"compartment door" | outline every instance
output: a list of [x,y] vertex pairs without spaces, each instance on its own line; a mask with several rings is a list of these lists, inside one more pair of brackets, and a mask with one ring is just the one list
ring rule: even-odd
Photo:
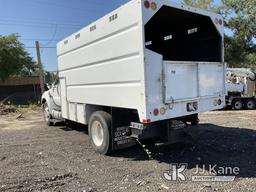
[[177,63],[168,62],[164,62],[164,97],[165,103],[169,103],[176,102],[179,100],[187,100],[195,98],[199,97],[198,96],[198,64],[196,63],[183,63],[175,62]]
[[224,94],[225,90],[225,72],[224,67],[225,69],[225,64],[221,63],[200,63],[199,65],[198,63],[199,71],[199,95],[200,97],[219,96]]
[[64,78],[60,78],[60,85],[61,101],[61,105],[62,117],[66,119],[68,119],[68,109],[67,94],[66,79]]

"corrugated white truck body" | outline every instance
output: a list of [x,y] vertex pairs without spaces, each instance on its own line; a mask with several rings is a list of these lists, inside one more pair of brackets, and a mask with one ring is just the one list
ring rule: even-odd
[[[185,116],[222,108],[225,103],[225,69],[223,49],[223,22],[221,16],[213,13],[185,6],[177,5],[167,0],[155,0],[151,7],[147,8],[147,2],[140,0],[133,0],[128,3],[58,43],[57,49],[61,96],[61,109],[63,118],[82,123],[88,124],[89,115],[86,109],[88,105],[96,107],[104,106],[138,110],[140,122],[146,123]],[[208,33],[213,38],[207,38]],[[181,32],[185,37],[180,37]],[[188,47],[186,44],[187,37]]]

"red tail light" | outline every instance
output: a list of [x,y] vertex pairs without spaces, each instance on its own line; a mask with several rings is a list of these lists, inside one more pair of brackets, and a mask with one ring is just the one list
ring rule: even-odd
[[155,116],[159,115],[159,111],[156,107],[153,111],[153,113]]
[[146,8],[150,8],[150,2],[147,0],[144,1],[144,5]]
[[150,123],[152,121],[149,119],[143,119],[143,123]]

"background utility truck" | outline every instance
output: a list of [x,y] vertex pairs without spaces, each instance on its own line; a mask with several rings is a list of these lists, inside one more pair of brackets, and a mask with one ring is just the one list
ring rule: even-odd
[[220,109],[225,106],[225,67],[223,53],[223,20],[220,15],[187,6],[174,4],[168,0],[133,0],[60,42],[57,46],[59,77],[59,84],[55,85],[47,92],[42,97],[46,123],[50,125],[56,119],[60,119],[77,122],[88,126],[89,135],[95,150],[102,154],[106,154],[110,151],[130,146],[135,139],[161,138],[161,144],[169,141],[173,142],[182,128],[178,126],[174,126],[178,121],[188,125],[198,123],[197,113]]
[[226,101],[227,107],[231,107],[236,110],[248,109],[251,110],[256,109],[256,73],[246,68],[229,68],[227,69],[226,82],[226,88],[227,92]]

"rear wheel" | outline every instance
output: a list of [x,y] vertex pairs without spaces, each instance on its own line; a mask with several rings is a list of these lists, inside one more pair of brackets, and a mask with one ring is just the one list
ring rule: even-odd
[[89,135],[91,139],[91,142],[95,150],[99,153],[104,155],[108,154],[111,150],[111,141],[110,137],[111,119],[112,119],[111,115],[103,111],[98,111],[94,113],[93,113],[89,121]]
[[49,108],[48,104],[45,102],[43,105],[43,113],[45,122],[48,126],[52,126],[53,125],[52,120],[52,119]]
[[250,110],[252,110],[256,108],[256,103],[254,99],[250,99],[246,101],[246,108]]
[[243,104],[241,100],[235,100],[233,103],[233,109],[238,110],[242,110],[243,108]]

